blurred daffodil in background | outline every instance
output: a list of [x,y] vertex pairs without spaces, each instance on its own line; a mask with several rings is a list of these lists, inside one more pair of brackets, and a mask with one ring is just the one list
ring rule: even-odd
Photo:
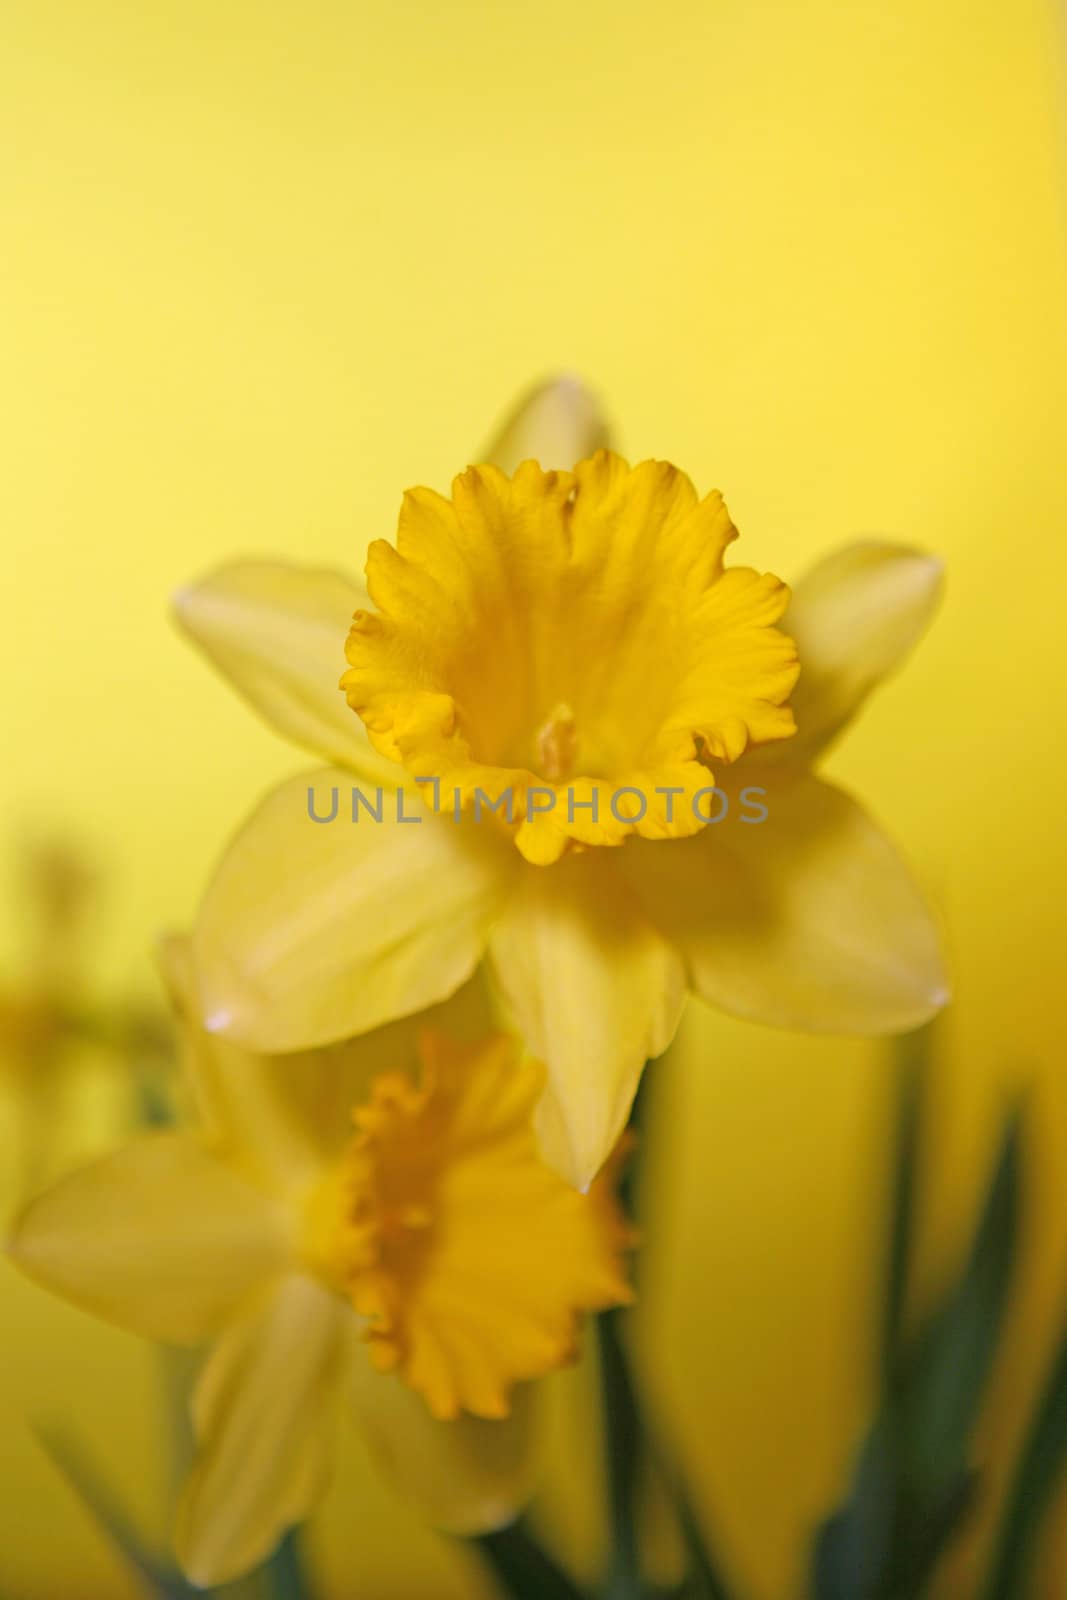
[[169,1093],[172,1041],[161,1006],[128,993],[104,994],[94,972],[91,951],[93,925],[99,913],[100,875],[84,851],[63,837],[22,838],[10,896],[18,911],[20,948],[12,965],[0,978],[0,1146],[4,1151],[0,1211],[6,1213],[32,1190],[79,1155],[106,1145],[116,1134],[136,1124],[142,1115],[164,1111]]
[[165,952],[170,978],[189,1033],[187,1058],[204,1121],[201,1130],[157,1132],[69,1178],[34,1201],[16,1226],[10,1250],[22,1270],[86,1308],[153,1338],[185,1343],[215,1341],[191,1401],[200,1446],[179,1510],[177,1545],[182,1566],[194,1584],[218,1584],[242,1575],[266,1559],[287,1527],[308,1515],[329,1477],[338,1413],[351,1407],[376,1441],[382,1457],[436,1523],[468,1533],[510,1522],[531,1490],[530,1407],[523,1385],[574,1360],[582,1314],[629,1300],[624,1256],[630,1235],[606,1185],[579,1196],[539,1161],[531,1119],[540,1076],[503,1035],[462,1044],[440,1031],[449,1014],[371,1036],[357,1044],[288,1059],[251,1057],[202,1035],[187,951],[173,940]]

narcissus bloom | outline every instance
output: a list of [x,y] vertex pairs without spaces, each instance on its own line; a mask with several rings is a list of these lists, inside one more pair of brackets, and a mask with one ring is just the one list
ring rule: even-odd
[[[177,1342],[214,1341],[192,1401],[200,1448],[182,1503],[176,1542],[184,1569],[197,1584],[224,1583],[265,1559],[282,1532],[309,1512],[328,1476],[335,1418],[347,1400],[403,1488],[438,1525],[469,1533],[509,1521],[532,1487],[530,1383],[574,1358],[582,1314],[629,1300],[624,1256],[631,1241],[606,1179],[582,1196],[542,1162],[531,1120],[543,1073],[502,1034],[461,1043],[440,1030],[460,1019],[464,995],[417,1037],[414,1024],[399,1024],[346,1046],[293,1058],[256,1058],[191,1028],[190,1071],[205,1123],[202,1131],[155,1133],[61,1183],[31,1205],[15,1230],[10,1253],[31,1277],[94,1312],[150,1337]],[[170,953],[176,987],[190,995],[190,967],[180,947]]]
[[[476,466],[456,479],[450,499],[419,489],[405,497],[396,544],[374,543],[367,564],[369,595],[340,575],[259,562],[229,566],[181,593],[176,606],[185,629],[271,723],[333,764],[285,783],[264,801],[232,843],[206,893],[194,937],[209,1027],[265,1051],[302,1048],[355,1034],[449,995],[486,955],[509,1018],[550,1074],[540,1122],[550,1156],[577,1184],[588,1184],[623,1127],[643,1064],[670,1043],[688,989],[725,1010],[788,1028],[878,1034],[917,1027],[947,998],[936,931],[920,893],[889,843],[852,798],[813,775],[812,765],[923,631],[940,594],[940,564],[919,552],[879,542],[854,545],[826,560],[790,594],[778,579],[723,560],[736,533],[720,494],[699,498],[687,476],[664,462],[630,466],[606,450],[552,462],[529,428],[522,442],[552,468]],[[322,826],[309,818],[307,793],[349,792],[353,785],[397,790],[404,805]],[[710,820],[748,787],[766,790],[764,822]],[[344,696],[335,687],[348,633]]]
[[451,501],[424,489],[405,495],[396,545],[374,542],[367,563],[368,591],[376,609],[357,611],[347,645],[349,668],[341,683],[376,749],[438,795],[443,788],[463,810],[482,806],[512,825],[520,854],[536,865],[552,864],[574,845],[619,845],[630,833],[654,840],[696,834],[705,824],[697,796],[711,793],[710,762],[732,763],[750,747],[789,736],[796,730],[786,703],[798,673],[794,643],[777,628],[789,598],[781,581],[743,567],[723,568],[724,550],[737,535],[718,492],[699,502],[690,480],[667,463],[647,461],[634,469],[604,449],[569,472],[544,472],[533,460],[522,463],[511,479],[496,467],[474,467],[455,480]]

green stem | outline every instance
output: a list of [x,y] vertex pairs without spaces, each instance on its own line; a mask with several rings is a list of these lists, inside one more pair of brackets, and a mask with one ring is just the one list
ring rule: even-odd
[[[642,1582],[638,1526],[638,1504],[642,1478],[649,1470],[656,1472],[667,1490],[685,1546],[689,1567],[689,1585],[686,1591],[695,1600],[730,1600],[731,1592],[712,1557],[682,1478],[643,1414],[638,1388],[631,1369],[624,1330],[625,1311],[617,1309],[602,1313],[597,1319],[605,1430],[606,1461],[612,1552],[606,1600],[637,1600],[648,1591]],[[630,1116],[629,1127],[639,1137],[619,1187],[620,1203],[630,1219],[638,1217],[644,1161],[647,1157],[652,1114],[666,1060],[647,1063]]]
[[528,1532],[521,1520],[502,1529],[481,1535],[472,1541],[478,1548],[504,1590],[514,1600],[584,1600],[582,1593]]
[[265,1584],[268,1600],[311,1600],[297,1535],[294,1530],[290,1530],[283,1538],[271,1558],[265,1570]]
[[597,1319],[603,1404],[607,1484],[612,1553],[607,1589],[608,1600],[638,1600],[642,1592],[637,1531],[637,1501],[644,1454],[644,1442],[638,1405],[620,1331],[621,1312],[615,1309],[601,1314]]
[[890,1226],[882,1339],[882,1387],[887,1398],[896,1392],[905,1350],[905,1324],[915,1224],[923,1094],[929,1072],[930,1032],[928,1028],[898,1041],[895,1052],[897,1106],[895,1124],[895,1141],[890,1210]]

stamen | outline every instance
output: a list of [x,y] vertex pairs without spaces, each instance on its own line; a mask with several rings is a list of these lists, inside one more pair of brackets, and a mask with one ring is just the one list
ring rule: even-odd
[[572,774],[577,753],[577,737],[574,713],[566,703],[560,703],[552,712],[536,736],[540,771],[545,778],[553,782],[561,781]]
[[429,1228],[432,1224],[433,1219],[430,1207],[424,1204],[414,1203],[406,1206],[397,1213],[397,1223],[406,1230],[421,1230]]

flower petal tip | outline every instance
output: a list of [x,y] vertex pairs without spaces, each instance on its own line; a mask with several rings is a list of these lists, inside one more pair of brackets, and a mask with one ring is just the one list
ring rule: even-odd
[[930,552],[917,552],[917,562],[924,569],[929,587],[933,591],[938,590],[944,583],[946,572],[946,563],[944,558],[938,554]]
[[184,621],[191,606],[191,602],[195,591],[195,586],[191,584],[183,584],[172,591],[170,597],[170,608],[173,615],[180,621]]
[[546,387],[553,389],[560,393],[569,397],[586,396],[589,392],[588,387],[577,372],[571,371],[562,371],[547,383]]
[[194,1590],[205,1592],[217,1586],[219,1580],[207,1569],[194,1566],[183,1565],[183,1574],[188,1585]]

